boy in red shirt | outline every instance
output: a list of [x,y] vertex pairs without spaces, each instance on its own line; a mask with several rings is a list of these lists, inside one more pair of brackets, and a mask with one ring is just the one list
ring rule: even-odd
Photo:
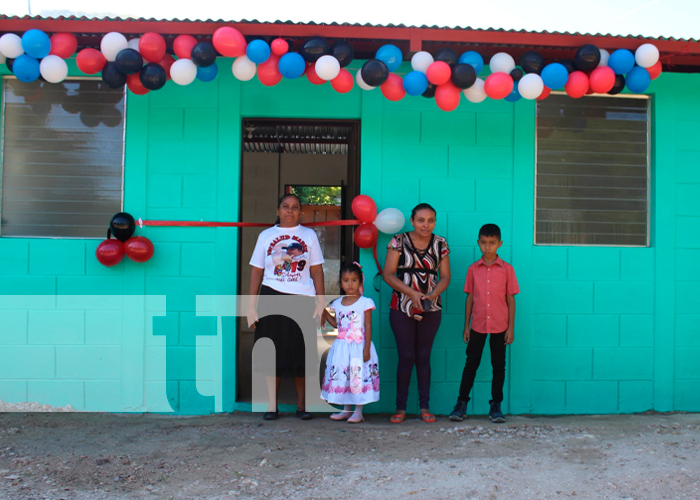
[[491,421],[499,423],[506,422],[499,406],[503,399],[503,389],[505,378],[506,356],[506,346],[514,341],[515,294],[520,292],[513,267],[499,258],[497,252],[502,245],[500,228],[494,224],[486,224],[480,228],[478,244],[483,256],[468,268],[464,291],[468,295],[466,303],[464,341],[467,345],[467,356],[457,403],[449,417],[451,421],[461,421],[465,418],[467,405],[486,340],[489,339],[493,371],[492,392],[489,415]]

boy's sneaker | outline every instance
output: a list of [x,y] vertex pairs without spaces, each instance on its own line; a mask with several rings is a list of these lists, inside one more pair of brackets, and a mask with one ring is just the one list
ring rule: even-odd
[[453,421],[462,421],[466,417],[467,401],[458,400],[453,410],[450,414],[449,419]]
[[491,401],[489,402],[490,406],[489,417],[492,422],[497,423],[504,423],[506,420],[500,409],[500,402]]

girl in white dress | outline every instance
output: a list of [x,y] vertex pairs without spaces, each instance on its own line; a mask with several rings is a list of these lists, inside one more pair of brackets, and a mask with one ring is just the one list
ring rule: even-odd
[[[371,311],[376,308],[372,299],[362,296],[364,277],[361,267],[356,263],[341,267],[340,276],[340,287],[346,295],[332,302],[331,306],[337,315],[333,316],[326,311],[323,319],[339,330],[338,334],[329,351],[322,388],[322,398],[332,404],[344,405],[344,410],[329,417],[334,420],[346,420],[350,423],[358,423],[363,421],[362,409],[365,404],[378,401],[380,392],[379,380],[378,359],[375,347],[371,341],[372,331]],[[351,405],[355,405],[354,413]]]

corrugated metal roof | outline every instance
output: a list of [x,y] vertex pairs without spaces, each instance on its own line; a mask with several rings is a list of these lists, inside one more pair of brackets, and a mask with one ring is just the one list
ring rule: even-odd
[[195,19],[167,19],[145,18],[104,17],[100,18],[81,16],[62,16],[54,17],[32,16],[14,16],[0,15],[0,20],[60,20],[64,21],[115,22],[133,23],[138,22],[224,24],[293,25],[380,28],[423,29],[454,31],[467,31],[491,33],[529,34],[604,38],[658,40],[665,41],[690,42],[698,42],[698,39],[689,39],[670,37],[652,37],[640,35],[615,35],[608,33],[601,33],[557,31],[550,31],[546,30],[540,31],[506,29],[492,27],[487,29],[456,26],[420,25],[355,23],[334,22],[330,23],[300,22],[277,20],[273,22],[253,20]]

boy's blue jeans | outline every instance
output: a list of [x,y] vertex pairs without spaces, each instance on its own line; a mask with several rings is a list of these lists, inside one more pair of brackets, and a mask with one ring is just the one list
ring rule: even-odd
[[503,401],[503,390],[505,379],[506,357],[505,332],[497,334],[484,334],[471,330],[470,337],[466,351],[467,356],[461,382],[459,395],[458,399],[467,402],[470,400],[469,395],[472,389],[476,373],[480,365],[483,350],[488,336],[489,340],[491,355],[491,361],[493,370],[492,389],[492,400],[499,403]]

